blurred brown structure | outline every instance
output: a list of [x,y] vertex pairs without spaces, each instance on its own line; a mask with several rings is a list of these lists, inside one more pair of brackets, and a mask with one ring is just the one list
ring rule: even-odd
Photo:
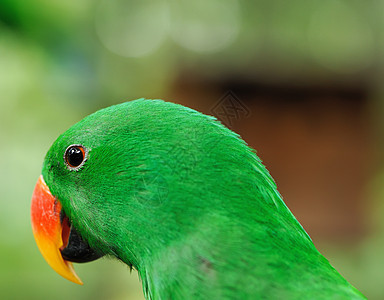
[[225,78],[210,80],[192,72],[181,75],[175,83],[170,99],[183,100],[182,104],[195,108],[205,113],[215,115],[225,124],[241,135],[246,142],[255,149],[273,176],[286,203],[314,240],[318,239],[345,242],[355,241],[362,237],[367,230],[365,219],[366,207],[364,193],[372,170],[374,151],[371,125],[369,96],[366,88],[361,85],[342,86],[338,85],[306,85],[268,84],[254,81]]

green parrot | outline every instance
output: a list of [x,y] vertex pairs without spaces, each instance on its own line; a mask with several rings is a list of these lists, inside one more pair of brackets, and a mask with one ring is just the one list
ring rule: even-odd
[[255,153],[239,136],[212,117],[183,106],[159,100],[138,99],[103,109],[91,114],[64,132],[52,145],[45,158],[41,175],[33,192],[31,213],[33,233],[40,251],[49,264],[60,274],[71,281],[83,284],[74,271],[72,262],[87,262],[105,255],[120,260],[138,271],[146,299],[366,299],[361,293],[343,278],[317,250],[308,235],[284,203],[272,178]]

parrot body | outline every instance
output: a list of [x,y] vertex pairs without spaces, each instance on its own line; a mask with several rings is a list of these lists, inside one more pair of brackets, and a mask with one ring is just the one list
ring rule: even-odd
[[[62,205],[61,219],[64,214],[85,242],[98,254],[115,257],[138,270],[146,299],[366,299],[363,295],[346,281],[316,249],[308,235],[286,206],[276,188],[274,181],[253,150],[236,134],[211,117],[180,105],[162,101],[140,99],[103,109],[85,118],[61,135],[51,147],[44,161],[42,176],[51,193]],[[84,157],[80,166],[71,167],[77,164],[76,157]],[[70,145],[76,149],[68,154]],[[71,156],[76,150],[81,156]]]

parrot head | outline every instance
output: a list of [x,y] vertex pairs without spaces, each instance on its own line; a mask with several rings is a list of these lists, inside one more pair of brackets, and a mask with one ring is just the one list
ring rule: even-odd
[[364,299],[363,295],[345,280],[316,249],[310,238],[283,201],[272,178],[253,150],[236,134],[211,117],[180,105],[158,100],[139,99],[102,109],[86,117],[59,136],[46,154],[41,174],[33,192],[31,214],[33,234],[42,255],[56,272],[75,283],[83,284],[75,272],[72,263],[88,262],[104,256],[115,258],[138,270],[146,299],[218,299],[222,298],[315,299]]
[[[140,99],[103,109],[85,118],[62,134],[53,144],[47,153],[43,165],[42,173],[36,185],[32,199],[32,225],[34,236],[41,253],[52,268],[65,278],[80,284],[80,280],[73,270],[72,262],[88,262],[105,255],[115,257],[136,268],[145,265],[145,260],[154,255],[154,251],[192,231],[199,215],[217,206],[217,197],[213,196],[203,203],[199,200],[220,189],[219,184],[230,185],[233,178],[217,171],[223,165],[230,163],[237,149],[230,153],[232,143],[235,138],[244,150],[247,146],[234,133],[217,122],[213,118],[176,104],[157,100]],[[228,161],[215,162],[219,156],[224,157],[227,151]]]

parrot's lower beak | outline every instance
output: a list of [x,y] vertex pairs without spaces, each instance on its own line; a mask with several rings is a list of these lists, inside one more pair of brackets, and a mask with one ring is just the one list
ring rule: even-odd
[[75,272],[72,263],[64,259],[61,253],[61,249],[65,248],[68,241],[71,229],[68,219],[60,216],[62,207],[60,202],[54,197],[52,195],[42,176],[40,176],[34,190],[32,198],[31,217],[33,234],[39,249],[45,259],[52,268],[59,274],[65,278],[75,283],[82,285],[82,282]]

